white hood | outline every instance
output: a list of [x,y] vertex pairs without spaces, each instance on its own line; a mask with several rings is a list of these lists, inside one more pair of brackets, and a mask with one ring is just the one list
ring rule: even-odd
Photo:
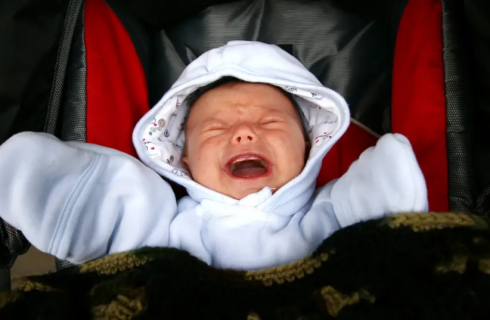
[[[333,145],[344,133],[349,125],[350,117],[348,106],[343,98],[337,93],[325,87],[295,58],[277,46],[258,42],[240,41],[233,41],[222,47],[208,51],[191,63],[172,87],[155,106],[139,121],[133,133],[133,141],[140,159],[148,166],[163,176],[185,187],[189,195],[196,201],[200,203],[205,199],[234,205],[241,202],[265,212],[274,212],[284,215],[293,214],[306,204],[314,192],[316,179],[322,164],[322,159]],[[291,93],[297,102],[309,126],[308,130],[311,146],[308,160],[302,173],[272,195],[268,188],[239,201],[209,189],[193,181],[182,163],[182,153],[185,139],[184,128],[189,111],[189,103],[199,94],[199,89],[225,76],[231,76],[245,81],[271,84]]]

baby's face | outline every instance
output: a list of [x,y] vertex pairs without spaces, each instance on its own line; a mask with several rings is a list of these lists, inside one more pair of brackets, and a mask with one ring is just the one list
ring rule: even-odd
[[186,155],[183,159],[195,181],[206,187],[236,199],[241,199],[266,187],[278,189],[302,172],[305,162],[305,153],[306,143],[300,118],[291,101],[281,90],[271,85],[240,82],[231,82],[206,92],[197,100],[191,110],[186,127]]

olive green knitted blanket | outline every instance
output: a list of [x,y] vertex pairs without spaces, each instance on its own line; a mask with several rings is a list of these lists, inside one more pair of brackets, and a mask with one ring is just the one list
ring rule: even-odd
[[406,214],[362,223],[340,230],[330,237],[309,257],[291,264],[265,270],[244,272],[214,269],[183,251],[167,248],[146,248],[113,255],[47,275],[26,278],[18,290],[11,293],[0,294],[0,319],[232,319],[249,320],[284,319],[307,320],[336,318],[341,319],[490,319],[490,237],[488,220],[477,216],[449,213],[445,214]]

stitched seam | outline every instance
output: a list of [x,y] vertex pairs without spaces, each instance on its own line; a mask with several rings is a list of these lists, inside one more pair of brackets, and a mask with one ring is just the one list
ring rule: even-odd
[[[52,254],[56,256],[64,236],[61,237],[60,241],[55,242],[58,236],[58,233],[65,230],[71,217],[71,210],[76,203],[81,190],[84,188],[89,180],[91,174],[97,166],[100,161],[100,155],[96,154],[96,158],[91,162],[73,189],[68,198],[61,212],[60,217],[53,233],[48,250]],[[56,246],[56,252],[52,251],[54,246]]]

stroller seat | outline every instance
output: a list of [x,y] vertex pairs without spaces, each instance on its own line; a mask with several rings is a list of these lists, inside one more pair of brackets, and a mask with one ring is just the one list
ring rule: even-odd
[[[48,0],[42,4],[51,15],[44,23],[59,32],[27,63],[29,78],[12,83],[18,86],[13,97],[0,90],[0,143],[20,131],[45,131],[56,135],[62,139],[94,143],[110,147],[135,155],[131,140],[132,129],[141,116],[159,100],[190,62],[204,52],[232,40],[255,40],[278,45],[297,57],[323,84],[337,91],[346,98],[351,110],[352,126],[326,157],[317,182],[319,186],[342,175],[363,150],[374,144],[380,135],[389,132],[404,133],[411,141],[428,184],[430,210],[438,211],[488,212],[490,206],[486,191],[490,185],[490,175],[484,166],[475,166],[476,161],[490,153],[490,146],[474,138],[475,116],[479,111],[473,102],[481,96],[482,88],[475,85],[470,70],[483,59],[470,62],[471,48],[480,47],[481,40],[472,40],[465,36],[467,22],[459,13],[477,14],[478,0],[464,8],[461,0],[335,1],[265,0],[243,1],[206,0],[172,3],[159,1],[71,0],[66,3]],[[27,23],[34,18],[29,12],[35,5],[27,0],[25,7],[12,9],[11,16],[27,17],[15,23]],[[19,250],[10,250],[0,267],[10,268]],[[5,229],[26,243],[19,232],[4,224]],[[178,197],[184,196],[186,190],[173,186]],[[8,241],[2,238],[4,246],[9,247]],[[475,130],[484,132],[483,124]],[[475,142],[481,148],[475,153]]]

